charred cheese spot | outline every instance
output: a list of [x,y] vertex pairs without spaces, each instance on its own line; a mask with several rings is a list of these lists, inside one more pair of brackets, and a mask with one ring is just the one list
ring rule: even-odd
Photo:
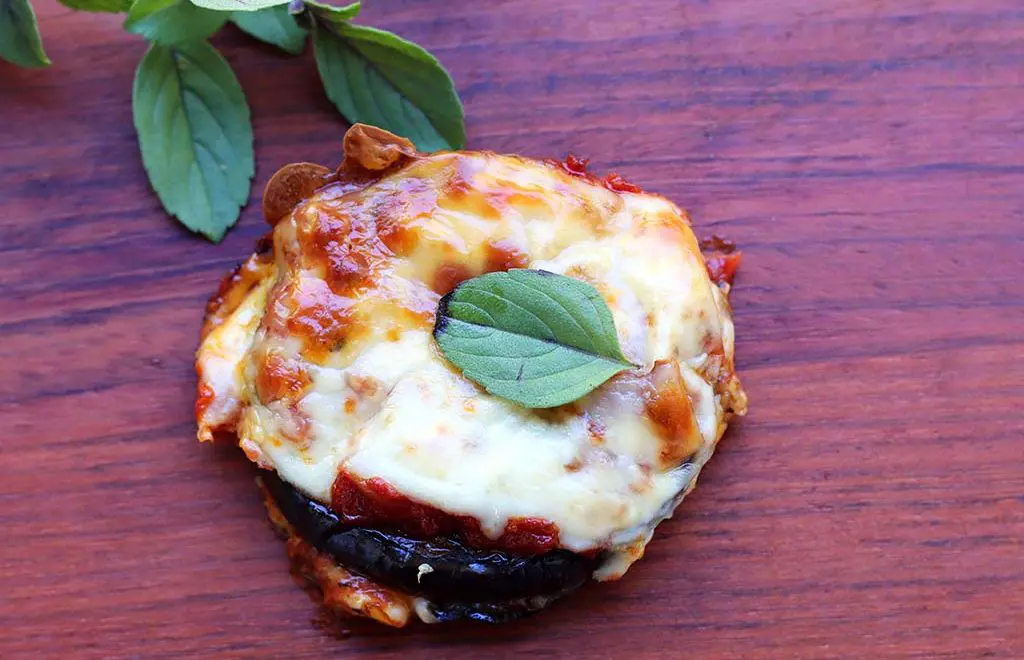
[[301,339],[307,357],[314,361],[325,353],[342,349],[349,338],[359,330],[356,319],[355,301],[349,297],[336,294],[324,280],[310,278],[297,281],[283,296],[285,306],[289,310],[284,319],[288,334]]
[[448,177],[444,185],[444,194],[438,201],[439,205],[446,210],[455,210],[470,214],[484,221],[500,221],[502,214],[501,210],[497,204],[501,201],[479,193],[477,174],[486,170],[481,162],[475,159],[461,158],[454,161],[449,170]]
[[485,272],[502,272],[517,268],[525,268],[529,263],[528,257],[519,246],[509,240],[493,240],[486,243],[486,257]]
[[664,470],[678,465],[693,455],[700,447],[702,440],[685,385],[682,379],[678,362],[660,363],[656,364],[649,377],[651,387],[644,392],[646,415],[655,427],[660,440],[659,455],[659,464]]
[[389,221],[380,223],[378,230],[381,240],[390,251],[399,256],[406,255],[412,252],[418,244],[419,235],[415,228],[406,224],[402,218],[393,218]]
[[284,357],[276,353],[269,353],[260,362],[256,382],[257,395],[262,402],[267,403],[281,399],[290,399],[295,401],[312,381],[298,360]]
[[363,215],[349,215],[344,208],[312,210],[309,214],[314,217],[305,236],[300,235],[300,240],[307,239],[309,264],[322,270],[325,280],[337,295],[352,296],[375,286],[385,269],[389,267],[392,254],[377,234],[377,225],[372,219]]
[[357,396],[363,399],[371,399],[376,397],[379,393],[382,386],[381,382],[370,376],[359,376],[350,374],[345,378],[348,385]]
[[395,256],[404,257],[412,253],[418,244],[421,235],[417,225],[428,220],[437,208],[437,194],[427,181],[419,179],[411,179],[402,183],[390,194],[374,198],[373,204],[369,209],[378,234],[382,242]]
[[440,266],[434,274],[432,289],[440,295],[444,295],[450,292],[463,282],[474,277],[474,273],[466,266],[460,263],[445,263]]

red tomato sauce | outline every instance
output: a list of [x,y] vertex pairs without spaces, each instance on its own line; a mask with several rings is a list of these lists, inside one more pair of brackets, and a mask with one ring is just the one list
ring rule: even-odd
[[564,161],[550,161],[572,176],[582,178],[596,185],[600,185],[614,192],[643,193],[642,188],[625,180],[619,173],[609,173],[604,179],[599,179],[587,170],[589,161],[568,153]]
[[492,538],[484,534],[479,522],[471,516],[455,515],[416,501],[400,493],[385,480],[378,478],[361,481],[341,471],[332,487],[332,510],[344,521],[354,526],[374,527],[391,529],[413,538],[427,539],[439,536],[456,536],[468,546],[479,549],[503,550],[514,554],[527,556],[547,553],[559,547],[559,530],[554,523],[540,518],[522,517],[509,519],[500,537]]
[[714,236],[701,240],[700,249],[705,259],[707,272],[712,280],[718,284],[732,284],[736,272],[742,260],[742,252],[738,250],[734,242],[722,238],[718,236]]

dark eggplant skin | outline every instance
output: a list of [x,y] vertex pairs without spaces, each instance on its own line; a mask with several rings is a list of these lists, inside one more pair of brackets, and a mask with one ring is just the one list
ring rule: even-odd
[[599,564],[599,558],[589,558],[563,549],[532,557],[518,557],[499,551],[471,549],[451,537],[420,540],[381,530],[347,526],[327,507],[312,500],[273,474],[263,475],[264,485],[284,516],[301,537],[320,551],[330,553],[341,566],[407,593],[423,596],[432,602],[432,614],[440,620],[469,619],[497,622],[519,617],[584,584]]
[[575,589],[569,589],[562,593],[502,602],[450,603],[429,603],[426,608],[428,613],[438,623],[443,623],[467,620],[493,624],[508,623],[532,614],[546,607],[555,600]]

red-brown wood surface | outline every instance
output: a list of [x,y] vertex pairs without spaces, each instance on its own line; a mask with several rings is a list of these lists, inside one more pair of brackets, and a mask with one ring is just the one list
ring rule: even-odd
[[1023,658],[1024,642],[1024,7],[1019,0],[715,0],[711,2],[588,0],[454,1],[370,0],[363,20],[418,40],[450,67],[466,105],[470,147],[543,156],[586,155],[598,171],[615,170],[690,209],[701,234],[715,231],[738,241],[746,253],[734,296],[740,369],[751,400],[751,414],[730,431],[696,491],[659,531],[644,560],[617,584],[592,585],[540,616],[503,627],[355,627],[353,636],[339,640],[314,623],[316,609],[289,576],[283,547],[270,530],[253,484],[254,472],[237,450],[198,445],[194,438],[192,357],[205,298],[264,229],[256,201],[267,177],[286,161],[338,162],[344,124],[319,90],[311,54],[289,59],[227,27],[215,40],[239,75],[253,110],[258,166],[251,201],[238,227],[216,247],[190,235],[166,217],[144,179],[131,122],[130,83],[145,44],[119,30],[119,17],[75,13],[47,0],[38,4],[52,68],[28,72],[0,63],[0,430],[0,657],[311,657],[494,658],[529,652],[541,657],[672,658]]

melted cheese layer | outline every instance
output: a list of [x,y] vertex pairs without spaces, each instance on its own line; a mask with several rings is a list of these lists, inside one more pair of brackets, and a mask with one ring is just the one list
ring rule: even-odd
[[[199,414],[200,438],[208,440],[214,430],[235,430],[248,456],[317,500],[330,504],[333,483],[341,471],[357,480],[381,479],[403,496],[451,514],[474,518],[486,536],[497,538],[513,518],[536,518],[557,525],[560,546],[578,552],[599,549],[615,551],[599,578],[619,577],[641,553],[655,524],[669,515],[712,451],[725,426],[722,392],[742,393],[732,372],[733,328],[724,294],[709,278],[685,213],[664,198],[641,193],[615,192],[550,164],[487,153],[460,152],[421,156],[362,190],[329,185],[302,203],[274,227],[274,267],[231,315],[205,338],[196,356],[201,388],[213,398]],[[488,395],[447,363],[430,337],[437,301],[462,279],[511,267],[540,268],[585,280],[600,291],[612,311],[623,352],[642,369],[613,379],[582,400],[553,411],[533,411]]]

